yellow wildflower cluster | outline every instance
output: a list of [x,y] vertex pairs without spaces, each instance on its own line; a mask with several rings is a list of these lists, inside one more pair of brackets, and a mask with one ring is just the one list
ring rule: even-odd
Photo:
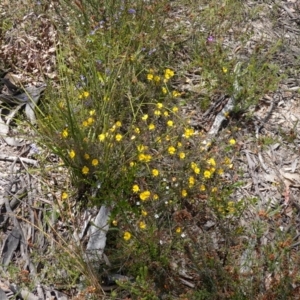
[[142,201],[144,201],[148,199],[151,195],[150,191],[146,190],[146,191],[140,193],[139,196]]
[[83,91],[79,96],[79,100],[80,99],[88,98],[90,95],[91,94],[87,91]]
[[[174,77],[175,73],[172,69],[166,68],[162,76],[158,75],[153,69],[149,69],[147,74],[146,77],[149,82],[153,82],[156,85],[160,84],[162,81],[163,86],[161,88],[162,94],[165,95],[169,93],[169,90],[167,85],[166,85],[169,80],[173,77]],[[175,98],[181,95],[181,93],[175,90],[169,95],[171,95]]]
[[116,130],[118,130],[122,125],[123,124],[119,121],[117,121],[110,129],[105,132],[103,132],[97,136],[100,142],[104,142],[107,139],[111,140],[113,139],[118,142],[119,142],[123,139],[123,135],[120,133],[118,133],[114,134]]
[[[98,167],[100,163],[98,158],[93,157],[88,152],[82,153],[76,153],[74,149],[68,150],[68,155],[70,159],[75,160],[75,158],[80,157],[86,161],[81,167],[81,173],[84,175],[88,175],[92,169],[93,173],[96,167]],[[122,123],[120,121],[116,121],[109,129],[102,133],[98,135],[99,142],[109,141],[108,145],[111,147],[113,141],[117,142],[121,142],[123,139],[123,135],[117,130],[122,127]],[[94,109],[89,111],[89,117],[82,123],[84,127],[91,126],[95,121],[95,117],[96,112]],[[68,128],[65,128],[61,133],[62,138],[67,139],[70,135]],[[87,136],[83,138],[83,141],[87,143],[90,141],[90,137]],[[144,161],[150,161],[149,155],[143,158]],[[82,95],[84,98],[84,94]],[[77,160],[80,161],[80,159]]]
[[82,123],[83,127],[87,127],[92,125],[95,121],[96,120],[92,117],[87,118],[89,119],[83,121]]
[[170,155],[174,155],[176,151],[176,148],[172,146],[168,147],[168,152]]
[[168,68],[167,68],[164,73],[164,80],[165,82],[172,78],[174,75],[174,71]]
[[200,174],[200,169],[196,163],[194,162],[192,162],[191,165],[191,167],[195,174]]
[[189,138],[194,135],[194,129],[192,128],[186,128],[184,132],[184,135],[183,136],[188,139]]
[[141,153],[138,155],[138,159],[139,161],[147,163],[151,161],[151,157],[152,158],[150,154],[147,154]]

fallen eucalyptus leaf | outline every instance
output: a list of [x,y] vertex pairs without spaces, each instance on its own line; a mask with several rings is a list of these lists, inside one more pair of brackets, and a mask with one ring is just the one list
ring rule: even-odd
[[10,233],[6,239],[2,250],[2,263],[4,266],[8,266],[15,251],[18,248],[22,235],[18,228],[15,227]]

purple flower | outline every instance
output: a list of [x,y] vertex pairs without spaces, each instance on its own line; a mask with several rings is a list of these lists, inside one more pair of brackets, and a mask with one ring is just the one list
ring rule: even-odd
[[128,13],[131,14],[136,14],[136,10],[131,8],[132,9],[128,9]]
[[149,56],[153,54],[155,51],[156,53],[156,48],[152,49],[148,52],[148,54]]
[[35,154],[39,153],[39,150],[36,144],[34,143],[33,142],[30,146],[30,152],[31,154]]
[[105,21],[103,20],[102,19],[99,23],[99,28],[103,28],[105,24]]
[[211,34],[207,39],[207,42],[211,42],[209,43],[214,42],[215,39],[214,38]]
[[83,75],[81,73],[80,78],[80,80],[76,85],[77,88],[79,89],[86,85],[87,81],[87,78]]

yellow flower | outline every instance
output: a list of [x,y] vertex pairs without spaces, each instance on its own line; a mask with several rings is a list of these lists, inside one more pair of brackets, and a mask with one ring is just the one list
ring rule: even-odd
[[153,200],[158,200],[159,198],[160,197],[156,194],[153,195]]
[[175,98],[181,95],[181,93],[177,91],[173,90],[175,91],[172,91],[172,96]]
[[63,102],[59,102],[58,106],[60,109],[64,109],[64,103]]
[[113,220],[112,222],[113,226],[117,226],[118,223],[117,220]]
[[228,204],[227,209],[230,214],[234,214],[236,210],[234,206],[234,202],[233,201],[229,201]]
[[224,163],[224,164],[229,165],[231,164],[231,162],[230,158],[226,157],[225,156]]
[[100,141],[104,141],[106,136],[105,137],[105,133],[104,135],[103,133],[98,136],[98,137]]
[[119,121],[118,121],[115,123],[116,127],[121,127],[122,125],[123,124]]
[[178,112],[178,107],[173,107],[172,110],[174,113]]
[[154,130],[155,128],[155,126],[152,122],[148,127],[149,130]]
[[217,187],[213,187],[211,190],[211,192],[217,192],[218,188]]
[[169,154],[174,155],[176,151],[175,147],[171,146],[168,148],[168,150]]
[[61,196],[62,200],[66,200],[68,197],[68,193],[64,192],[63,192]]
[[86,127],[88,126],[88,122],[86,120],[82,122],[82,124],[85,128]]
[[189,179],[189,186],[190,188],[194,186],[195,182],[195,180],[193,176],[190,176]]
[[70,158],[73,159],[75,156],[76,155],[74,150],[71,150],[69,153]]
[[185,154],[184,152],[180,152],[179,154],[179,158],[182,159],[184,159],[186,155]]
[[148,115],[146,114],[145,113],[142,117],[142,120],[146,121],[148,119]]
[[144,154],[142,153],[138,155],[139,162],[140,161],[147,162],[151,161],[151,155],[147,154]]
[[130,239],[131,237],[131,233],[127,231],[125,232],[123,237],[125,241],[131,240]]
[[165,117],[168,117],[169,115],[168,111],[164,111],[164,113],[163,113]]
[[99,163],[98,159],[93,159],[92,161],[92,165],[95,166],[97,166]]
[[68,136],[68,130],[66,129],[65,128],[62,132],[62,136],[63,138],[67,138]]
[[88,91],[84,91],[83,93],[79,95],[79,99],[85,98],[89,97],[90,93]]
[[143,145],[138,145],[137,148],[138,151],[141,152],[142,152],[148,148]]
[[161,111],[157,110],[156,111],[155,109],[154,114],[157,116],[161,115]]
[[137,127],[134,128],[135,133],[139,134],[140,133],[140,129]]
[[237,142],[233,139],[230,139],[229,142],[230,145],[235,145],[236,143]]
[[200,172],[200,168],[199,167],[195,167],[194,170],[195,174],[199,174]]
[[156,137],[155,140],[156,143],[161,143],[162,142],[162,138],[160,137]]
[[222,68],[223,73],[227,73],[228,71],[229,70],[225,67]]
[[116,141],[118,141],[118,142],[122,140],[122,138],[123,138],[121,134],[117,134],[115,137]]
[[194,134],[194,130],[191,128],[186,128],[183,136],[186,138],[189,138],[190,137]]
[[139,227],[142,229],[145,229],[146,227],[146,225],[144,221],[142,221],[139,223]]
[[182,147],[182,143],[180,142],[178,142],[177,145],[178,148]]
[[84,155],[84,159],[87,160],[90,158],[90,155],[86,153]]
[[211,178],[212,174],[209,170],[205,170],[204,173],[204,177],[207,178]]
[[161,79],[160,76],[156,75],[154,77],[154,81],[157,83],[159,83]]
[[150,162],[152,158],[151,155],[147,154],[145,156],[145,160],[144,158],[145,162]]
[[87,121],[88,125],[90,125],[94,123],[94,118],[90,117],[89,117]]
[[163,94],[167,94],[168,91],[167,90],[165,87],[162,87],[162,92]]
[[165,71],[164,76],[165,79],[168,80],[174,76],[174,71],[170,69],[167,68]]
[[147,74],[147,79],[148,81],[152,81],[154,77],[154,75],[150,73]]
[[212,167],[216,166],[216,163],[214,159],[215,158],[211,158],[207,160],[207,163],[212,166],[214,166]]
[[136,163],[131,161],[129,165],[131,166],[129,167],[133,167],[137,164]]
[[133,185],[132,190],[134,193],[140,192],[138,191],[140,190],[138,185]]
[[155,177],[159,175],[159,171],[156,169],[154,169],[150,172],[153,174],[151,175]]
[[200,191],[205,191],[206,189],[205,185],[201,184],[203,185],[200,185]]
[[163,108],[163,104],[162,103],[158,103],[157,102],[156,107],[159,109]]
[[218,169],[217,173],[219,174],[217,175],[223,175],[224,174],[224,170],[222,169]]
[[89,168],[85,166],[82,168],[82,172],[85,176],[86,175],[89,173]]
[[168,126],[171,127],[174,125],[174,124],[172,120],[168,120],[167,123]]
[[184,197],[188,196],[187,195],[187,192],[184,188],[181,192],[181,196]]
[[105,102],[109,101],[110,99],[110,97],[106,95],[105,95],[103,99]]
[[182,231],[181,227],[177,227],[176,229],[176,233],[178,233],[178,234],[182,232]]
[[145,191],[141,193],[140,194],[139,196],[142,201],[143,201],[147,200],[150,196],[151,195],[150,191]]
[[147,211],[143,210],[141,212],[143,216],[147,216],[148,215]]
[[141,153],[138,155],[139,162],[140,161],[144,161],[145,159],[145,154]]
[[96,109],[92,110],[89,112],[90,116],[94,116],[95,114],[95,110]]
[[194,170],[197,166],[198,165],[194,162],[191,162],[191,168]]

